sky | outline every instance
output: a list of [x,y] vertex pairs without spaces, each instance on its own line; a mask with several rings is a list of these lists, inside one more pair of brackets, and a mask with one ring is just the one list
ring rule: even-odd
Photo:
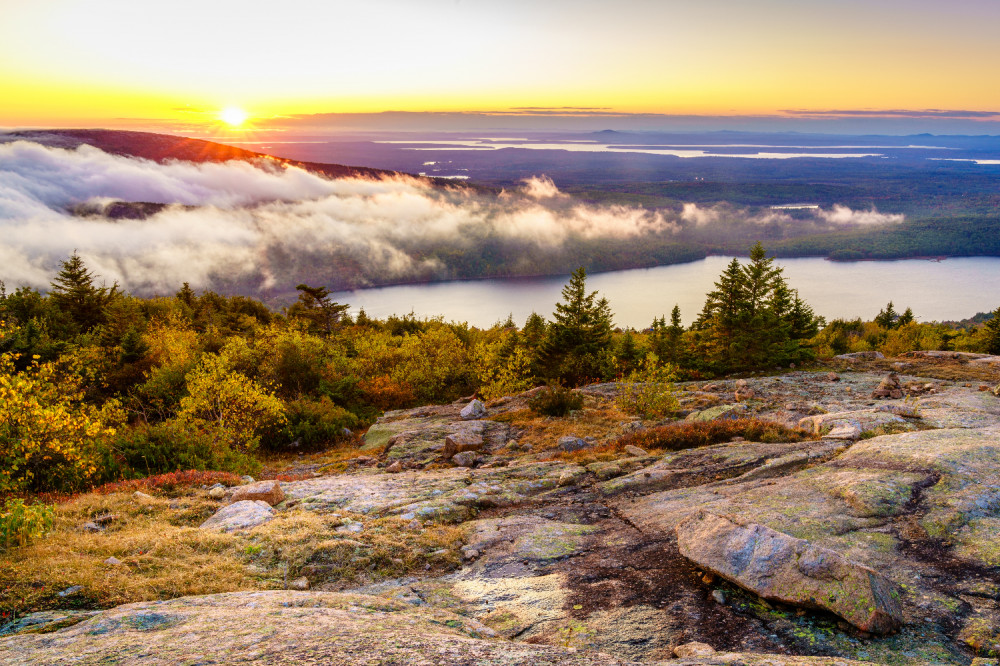
[[139,127],[162,123],[193,127],[217,125],[222,108],[244,109],[251,127],[319,114],[375,114],[386,111],[455,112],[520,116],[635,114],[639,116],[775,116],[799,119],[865,118],[892,110],[892,118],[960,119],[972,127],[1000,122],[1000,30],[1000,2],[989,0],[589,0],[367,0],[363,2],[282,0],[0,0],[0,127]]

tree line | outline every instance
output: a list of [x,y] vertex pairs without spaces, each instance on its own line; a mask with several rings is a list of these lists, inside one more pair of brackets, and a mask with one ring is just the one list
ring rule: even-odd
[[952,348],[1000,352],[1000,316],[967,330],[917,323],[908,309],[900,316],[890,303],[874,322],[824,321],[802,300],[758,242],[745,264],[735,259],[723,271],[692,326],[684,327],[677,306],[642,330],[616,329],[610,302],[587,288],[584,268],[572,273],[550,318],[534,313],[520,326],[510,318],[487,329],[409,315],[375,319],[331,300],[329,290],[300,283],[298,300],[279,314],[253,298],[196,292],[185,283],[172,297],[138,298],[99,280],[75,254],[63,262],[47,293],[23,286],[9,293],[0,282],[0,494],[77,487],[179,469],[253,470],[256,451],[320,448],[348,439],[386,410],[451,401],[474,394],[490,399],[547,383],[572,387],[591,382],[627,379],[632,386],[788,367],[824,355],[875,348]]

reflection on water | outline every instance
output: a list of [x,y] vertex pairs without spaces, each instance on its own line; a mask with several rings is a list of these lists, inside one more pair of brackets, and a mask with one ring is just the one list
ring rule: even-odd
[[[784,267],[787,280],[818,313],[828,319],[861,317],[870,320],[891,299],[898,311],[911,306],[919,321],[961,319],[1000,307],[1000,257],[951,258],[943,261],[917,260],[839,263],[817,258],[782,259],[777,263]],[[489,326],[511,314],[520,326],[533,310],[549,318],[567,277],[552,278],[466,281],[339,292],[333,295],[336,301],[349,303],[354,314],[362,307],[372,317],[413,312],[419,317],[442,316],[447,320],[464,321],[477,326]],[[716,256],[685,264],[589,275],[588,286],[609,299],[617,326],[647,327],[654,317],[669,313],[674,304],[679,304],[685,324],[690,324],[702,307],[706,294],[731,258]]]

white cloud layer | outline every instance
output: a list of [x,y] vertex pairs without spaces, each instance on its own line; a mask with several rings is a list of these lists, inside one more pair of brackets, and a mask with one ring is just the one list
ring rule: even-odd
[[[501,254],[508,265],[525,273],[537,273],[547,253],[557,253],[570,244],[669,236],[688,226],[775,222],[774,213],[755,217],[725,205],[705,209],[689,203],[678,213],[623,206],[590,206],[560,192],[548,177],[528,179],[518,191],[492,195],[461,187],[441,188],[411,177],[331,180],[295,167],[266,163],[160,163],[108,154],[88,145],[72,150],[19,141],[0,145],[0,277],[9,287],[24,285],[45,289],[59,264],[75,250],[99,276],[137,294],[172,293],[185,281],[198,290],[237,282],[260,289],[287,288],[299,282],[358,285],[423,277],[455,277],[456,269],[444,261],[473,262],[490,251]],[[830,226],[882,224],[901,221],[903,216],[838,207],[815,213],[814,222]],[[144,219],[112,219],[102,214],[115,201],[166,204]]]

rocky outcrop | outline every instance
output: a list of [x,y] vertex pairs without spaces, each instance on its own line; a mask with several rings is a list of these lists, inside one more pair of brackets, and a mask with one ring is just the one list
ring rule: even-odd
[[754,523],[742,524],[708,512],[702,512],[678,524],[676,531],[680,553],[698,565],[768,600],[804,607],[829,610],[863,631],[878,634],[894,633],[901,625],[903,620],[900,602],[902,591],[897,585],[871,569],[850,561],[834,551],[814,546],[805,541]]
[[[614,447],[621,433],[659,425],[613,413],[614,384],[586,387],[587,406],[570,417],[543,419],[525,411],[528,393],[489,402],[485,418],[465,420],[460,413],[470,400],[387,413],[368,431],[362,451],[340,472],[279,485],[288,498],[275,509],[261,506],[264,516],[330,528],[341,559],[282,570],[268,539],[280,530],[235,530],[239,556],[260,586],[343,589],[340,560],[372,576],[351,594],[277,591],[207,597],[115,609],[90,617],[71,613],[25,621],[21,634],[35,627],[48,634],[0,639],[0,663],[104,663],[117,659],[139,663],[229,662],[305,663],[576,664],[751,664],[850,663],[851,657],[884,663],[967,663],[975,650],[993,650],[1000,619],[996,571],[1000,564],[1000,400],[978,386],[999,381],[980,366],[971,385],[917,374],[924,363],[970,366],[964,359],[914,357],[897,382],[911,399],[870,399],[885,374],[839,369],[835,381],[824,371],[680,384],[681,410],[704,417],[753,416],[808,427],[822,438],[800,442],[732,441],[678,451]],[[374,544],[403,539],[417,543],[434,534],[438,540],[417,568],[372,556]],[[558,438],[572,433],[595,436],[600,445],[565,456]],[[101,564],[107,574],[141,576],[127,552],[119,565]],[[131,505],[140,512],[168,501],[148,496]],[[410,575],[385,581],[383,567]],[[120,528],[86,535],[97,543]],[[216,507],[199,492],[200,510]]]

